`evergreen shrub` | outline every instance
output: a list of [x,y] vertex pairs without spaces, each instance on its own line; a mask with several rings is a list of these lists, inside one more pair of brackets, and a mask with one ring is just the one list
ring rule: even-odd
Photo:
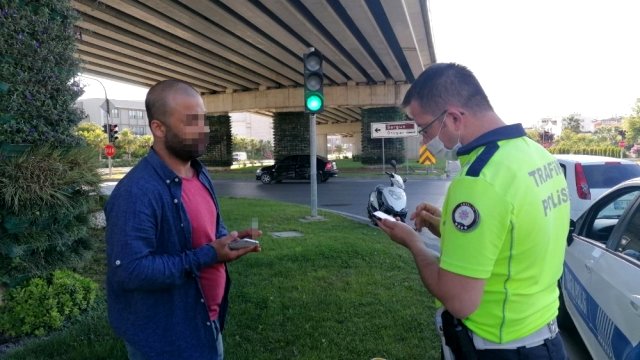
[[0,157],[0,285],[14,286],[34,276],[41,276],[61,267],[79,264],[91,248],[91,243],[87,234],[90,213],[98,209],[100,176],[97,171],[97,160],[92,149],[87,147],[75,147],[66,149],[45,147],[36,147],[19,156]]
[[80,275],[67,270],[56,270],[50,279],[39,278],[33,278],[24,286],[11,289],[6,293],[6,304],[0,308],[0,332],[10,336],[36,335],[41,336],[53,330],[59,329],[68,321],[78,318],[80,314],[94,304],[96,298],[98,287],[92,280],[85,278]]

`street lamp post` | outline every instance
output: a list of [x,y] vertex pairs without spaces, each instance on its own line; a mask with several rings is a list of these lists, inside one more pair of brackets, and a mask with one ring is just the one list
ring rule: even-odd
[[[107,94],[106,88],[101,81],[95,78],[90,77],[83,75],[77,75],[79,76],[88,79],[96,81],[101,85],[104,91],[105,101],[106,110],[104,109],[106,113],[106,127],[108,139],[109,143],[110,142],[110,138],[109,134],[111,130],[111,125],[109,120],[110,114],[110,103]],[[111,178],[112,174],[112,159],[109,155],[108,158],[108,163],[109,175]]]

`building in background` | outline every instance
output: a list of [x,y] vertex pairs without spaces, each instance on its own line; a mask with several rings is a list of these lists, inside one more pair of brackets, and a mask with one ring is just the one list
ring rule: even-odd
[[593,120],[593,126],[594,130],[604,126],[613,127],[615,126],[622,127],[623,117],[619,116],[620,117],[610,117],[612,118],[598,120],[598,119]]
[[253,113],[230,113],[231,118],[232,134],[236,136],[253,139],[269,141],[273,144],[273,123],[272,118],[267,116]]
[[562,120],[555,119],[549,118],[541,118],[533,127],[543,131],[547,131],[557,136],[561,135],[562,127]]
[[[151,135],[151,131],[148,125],[148,119],[144,104],[144,101],[133,101],[108,99],[115,106],[110,109],[111,113],[109,120],[109,124],[117,124],[120,132],[127,128],[132,130],[135,135]],[[273,142],[273,129],[272,118],[267,116],[250,113],[232,113],[231,117],[232,135],[261,140],[267,140]],[[76,101],[77,106],[83,110],[87,116],[85,120],[101,126],[107,124],[106,112],[101,107],[105,100],[104,98],[87,98]]]
[[[152,135],[148,124],[148,120],[144,104],[144,101],[138,101],[118,100],[108,99],[113,106],[110,109],[111,115],[109,118],[109,124],[117,124],[119,131],[129,128],[135,135]],[[83,110],[87,116],[85,120],[101,126],[107,124],[106,112],[101,107],[105,100],[104,98],[89,98],[76,101],[77,106]]]

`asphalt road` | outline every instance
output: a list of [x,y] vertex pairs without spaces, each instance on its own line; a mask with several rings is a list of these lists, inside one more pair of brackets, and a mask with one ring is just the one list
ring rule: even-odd
[[[317,199],[318,208],[338,212],[355,219],[364,222],[368,221],[366,207],[370,192],[379,184],[388,185],[390,181],[382,174],[379,180],[343,178],[332,178],[325,183],[318,184]],[[310,206],[310,183],[306,181],[295,181],[264,185],[258,181],[246,180],[218,180],[214,182],[216,194],[220,196],[267,199]],[[408,200],[407,207],[410,214],[419,203],[424,201],[441,207],[450,182],[446,180],[434,179],[411,179],[405,183],[405,190]],[[562,331],[562,336],[570,359],[587,360],[591,358],[579,335],[575,331],[571,332]],[[438,240],[425,230],[422,234],[428,247],[439,252]],[[102,187],[104,193],[111,193],[116,183],[104,183]]]
[[[387,176],[381,176],[380,180],[362,179],[331,178],[327,182],[318,184],[317,189],[317,204],[318,208],[341,212],[363,218],[367,217],[366,207],[370,192],[379,184],[388,185],[389,183]],[[215,181],[216,193],[220,196],[229,196],[268,199],[295,203],[310,206],[310,183],[306,181],[294,181],[265,185],[257,181],[241,181],[219,180]],[[438,206],[442,205],[449,181],[441,180],[408,180],[405,185],[405,190],[408,200],[407,206],[410,211],[414,209],[420,201],[427,201]]]

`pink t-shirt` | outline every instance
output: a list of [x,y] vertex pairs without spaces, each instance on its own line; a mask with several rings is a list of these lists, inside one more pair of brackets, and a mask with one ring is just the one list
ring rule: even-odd
[[[207,189],[199,180],[197,176],[190,178],[182,178],[183,182],[182,191],[182,200],[191,224],[192,238],[192,246],[194,249],[203,246],[208,243],[215,241],[217,209],[211,195]],[[210,319],[213,320],[217,318],[220,306],[224,293],[226,279],[224,263],[217,263],[211,266],[201,269],[200,274],[200,281],[209,313]]]

